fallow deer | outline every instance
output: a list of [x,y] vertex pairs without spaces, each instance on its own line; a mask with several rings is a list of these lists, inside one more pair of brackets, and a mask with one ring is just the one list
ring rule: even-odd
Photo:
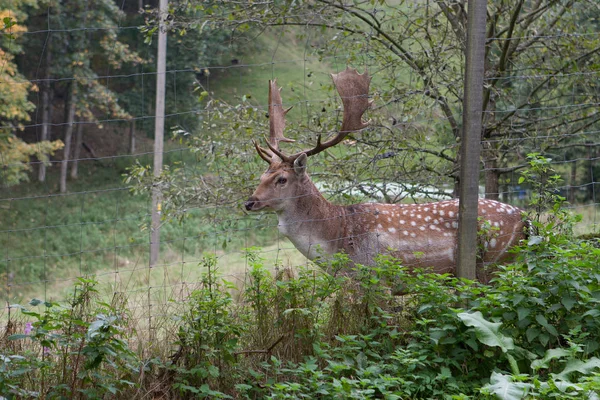
[[[254,141],[255,148],[261,158],[269,164],[267,171],[262,175],[257,189],[245,203],[247,211],[270,210],[277,214],[279,231],[287,237],[303,255],[312,260],[322,256],[345,251],[353,262],[371,266],[376,255],[382,253],[390,254],[402,260],[404,265],[411,267],[432,267],[437,273],[454,272],[456,265],[456,258],[458,223],[458,199],[421,204],[387,204],[367,203],[343,206],[333,204],[324,198],[307,174],[307,159],[341,142],[349,133],[361,130],[369,125],[361,118],[370,105],[368,94],[370,79],[367,72],[360,74],[355,70],[349,68],[339,74],[332,74],[333,82],[342,100],[343,106],[343,118],[339,133],[322,143],[320,135],[315,147],[292,155],[286,155],[280,151],[279,142],[294,142],[284,136],[285,115],[290,109],[284,110],[279,89],[275,81],[269,81],[269,99],[270,137],[267,142],[268,149],[261,147]],[[481,251],[478,267],[478,280],[487,281],[489,277],[483,265],[500,262],[512,255],[507,251],[524,237],[524,223],[519,209],[493,200],[480,199],[478,209],[480,220],[479,229],[485,232],[480,239]]]

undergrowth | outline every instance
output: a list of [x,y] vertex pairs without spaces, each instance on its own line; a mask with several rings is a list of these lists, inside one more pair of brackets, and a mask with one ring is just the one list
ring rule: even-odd
[[[189,299],[185,312],[179,318],[174,352],[170,358],[143,359],[130,349],[126,337],[132,323],[120,303],[106,304],[95,300],[94,281],[81,279],[70,304],[62,305],[34,301],[22,309],[23,317],[7,326],[0,359],[0,394],[7,398],[72,398],[141,397],[159,394],[167,398],[325,398],[440,398],[451,399],[496,397],[506,399],[547,398],[596,399],[600,386],[600,275],[597,264],[600,248],[556,234],[547,240],[533,240],[516,249],[519,261],[500,268],[490,286],[424,271],[409,272],[394,259],[381,257],[376,268],[359,267],[353,280],[311,269],[302,269],[295,275],[286,270],[271,274],[253,249],[248,251],[252,266],[246,287],[234,296],[233,286],[218,275],[212,256],[204,261],[207,272]],[[395,299],[383,283],[402,282],[411,294]],[[342,254],[335,259],[332,268],[348,263]]]
[[[245,285],[239,289],[219,275],[214,256],[207,256],[200,265],[206,270],[197,289],[191,293],[180,313],[171,317],[177,322],[166,346],[173,350],[168,358],[132,350],[135,322],[129,318],[124,299],[116,297],[110,304],[99,300],[93,280],[81,279],[69,304],[58,304],[33,301],[8,323],[0,347],[0,395],[6,398],[141,398],[189,399],[193,398],[278,399],[492,399],[600,399],[600,272],[598,265],[600,250],[596,239],[576,239],[571,235],[572,217],[562,211],[560,196],[544,196],[553,204],[548,218],[530,215],[537,231],[513,250],[517,257],[511,265],[499,266],[489,286],[425,270],[407,270],[396,259],[380,256],[375,267],[356,266],[352,279],[335,271],[347,269],[350,262],[344,254],[335,256],[326,267],[327,273],[313,268],[270,270],[254,248],[246,250],[250,268]],[[402,286],[408,295],[395,298],[390,288]],[[145,343],[134,343],[139,348],[152,347]],[[539,158],[531,162],[545,165]]]

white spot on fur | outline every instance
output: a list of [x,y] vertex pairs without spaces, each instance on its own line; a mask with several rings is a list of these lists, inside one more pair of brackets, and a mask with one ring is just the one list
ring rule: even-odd
[[452,227],[454,228],[458,228],[458,222],[454,221],[453,223],[452,221]]
[[391,233],[395,233],[396,231],[396,229],[392,227],[387,230]]
[[495,248],[497,243],[497,240],[494,238],[493,237],[490,241],[490,246],[491,248]]

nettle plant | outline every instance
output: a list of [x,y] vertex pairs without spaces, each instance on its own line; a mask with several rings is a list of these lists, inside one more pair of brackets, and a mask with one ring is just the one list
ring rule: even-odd
[[[65,304],[61,304],[33,299],[28,306],[10,306],[19,308],[28,322],[23,324],[9,323],[9,334],[7,343],[0,356],[0,393],[9,398],[31,397],[50,398],[100,398],[116,395],[134,386],[140,369],[141,364],[136,354],[129,349],[126,337],[127,315],[122,304],[110,304],[99,301],[95,287],[98,282],[85,278],[78,278],[72,299]],[[16,332],[16,326],[23,326],[22,332]]]

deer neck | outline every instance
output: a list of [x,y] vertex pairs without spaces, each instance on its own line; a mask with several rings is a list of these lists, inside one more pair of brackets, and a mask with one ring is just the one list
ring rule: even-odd
[[277,213],[279,231],[291,241],[300,252],[310,259],[318,257],[320,253],[334,253],[338,250],[333,248],[336,244],[335,239],[339,238],[341,223],[337,220],[343,213],[342,207],[334,205],[325,199],[307,176],[306,181],[301,183],[302,190],[297,193],[293,202],[284,209]]

